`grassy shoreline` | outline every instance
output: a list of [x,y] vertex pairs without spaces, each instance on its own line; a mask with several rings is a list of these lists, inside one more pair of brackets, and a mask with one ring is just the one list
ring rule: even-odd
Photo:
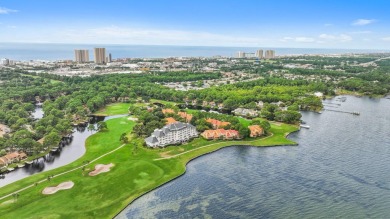
[[[46,181],[21,192],[17,202],[11,203],[14,198],[10,197],[0,200],[0,214],[5,217],[18,218],[81,218],[104,218],[113,217],[135,200],[145,194],[175,179],[185,173],[187,164],[192,160],[226,147],[241,145],[260,147],[282,145],[296,145],[296,143],[285,138],[288,134],[298,130],[297,126],[282,124],[280,125],[272,125],[271,131],[274,135],[252,141],[207,141],[203,139],[197,139],[185,145],[168,147],[163,149],[151,149],[140,147],[133,153],[134,147],[143,139],[132,139],[130,143],[125,145],[121,148],[98,161],[87,165],[85,171],[80,169],[54,178],[50,181]],[[91,160],[117,148],[122,144],[119,140],[119,136],[124,132],[129,132],[135,123],[124,117],[108,120],[107,123],[109,128],[107,132],[99,132],[89,137],[86,142],[86,152],[81,158],[70,164],[50,171],[34,175],[3,187],[0,192],[0,197],[41,180],[46,179],[48,175],[56,175],[62,172],[84,165],[86,160]],[[58,184],[70,180],[76,184],[73,189],[62,191],[50,196],[42,195],[41,191],[47,186]],[[100,163],[104,164],[111,163],[115,164],[111,171],[94,177],[89,177],[87,172],[93,169],[95,165]],[[162,157],[162,152],[171,155],[183,153],[187,152],[171,159],[155,160]]]

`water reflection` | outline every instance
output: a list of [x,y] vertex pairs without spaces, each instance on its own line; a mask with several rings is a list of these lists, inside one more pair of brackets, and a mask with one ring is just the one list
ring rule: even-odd
[[331,100],[340,110],[361,112],[360,116],[326,111],[322,114],[303,112],[303,118],[311,127],[290,135],[291,139],[299,143],[298,147],[275,147],[261,148],[237,146],[223,149],[191,161],[188,165],[186,174],[179,178],[137,199],[120,214],[117,218],[387,218],[390,214],[390,175],[387,170],[390,165],[390,108],[390,100],[384,99],[357,98],[348,96],[345,102]]
[[[87,128],[89,124],[78,126],[73,128],[73,135],[63,138],[58,146],[58,149],[52,151],[47,155],[34,161],[32,164],[26,164],[24,168],[19,168],[9,173],[5,174],[4,180],[0,178],[0,187],[4,186],[16,181],[37,173],[57,168],[63,166],[72,162],[83,156],[86,150],[85,147],[85,140],[97,131],[88,130]],[[101,117],[91,117],[90,124],[95,124],[100,121],[104,121],[115,118],[122,117],[125,115],[115,115],[117,116]],[[34,118],[42,118],[43,114],[42,108],[37,107],[34,114]]]

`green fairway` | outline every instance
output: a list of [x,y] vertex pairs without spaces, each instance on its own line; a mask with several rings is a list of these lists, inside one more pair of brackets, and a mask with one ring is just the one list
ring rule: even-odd
[[109,104],[105,107],[102,109],[93,114],[96,115],[106,116],[109,115],[116,115],[127,114],[129,110],[128,110],[131,105],[130,103],[112,103],[114,104]]
[[[131,139],[130,143],[119,147],[123,144],[119,140],[121,134],[130,132],[135,123],[125,117],[107,120],[108,131],[98,133],[89,137],[86,142],[87,152],[83,157],[73,163],[57,169],[37,174],[4,187],[0,190],[0,197],[14,192],[40,180],[46,179],[48,175],[56,175],[82,165],[85,160],[91,161],[107,153],[112,152],[87,165],[84,172],[81,168],[54,178],[50,182],[46,181],[20,192],[16,203],[12,203],[13,196],[0,200],[0,214],[2,218],[110,218],[120,211],[136,198],[149,191],[171,180],[184,173],[186,164],[192,159],[227,146],[238,145],[266,146],[281,145],[291,145],[296,143],[284,138],[287,134],[298,129],[294,126],[283,124],[279,126],[272,125],[271,131],[273,135],[254,140],[250,139],[243,141],[208,141],[201,138],[196,139],[189,143],[179,146],[172,146],[162,149],[150,149],[140,146],[134,151],[134,145],[138,145],[143,139]],[[48,186],[54,186],[71,179],[75,184],[72,189],[60,191],[52,195],[41,195],[42,190]],[[88,175],[96,164],[108,164],[113,162],[114,166],[109,172],[92,177]]]
[[144,103],[134,103],[136,104],[128,103],[111,103],[113,104],[109,104],[95,113],[94,114],[94,115],[101,116],[106,116],[117,115],[128,114],[129,112],[129,107],[133,105],[136,106],[146,106],[146,104]]
[[181,104],[179,103],[173,102],[162,100],[152,99],[151,98],[149,102],[152,103],[160,103],[165,105],[169,104],[174,105]]

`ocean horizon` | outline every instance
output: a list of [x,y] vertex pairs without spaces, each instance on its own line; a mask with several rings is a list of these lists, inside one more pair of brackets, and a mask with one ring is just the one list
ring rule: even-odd
[[334,54],[369,53],[379,53],[390,52],[390,50],[366,49],[352,49],[308,48],[292,48],[270,47],[233,47],[211,46],[188,46],[166,45],[132,45],[110,44],[73,44],[51,43],[0,43],[0,58],[6,58],[19,61],[38,60],[45,60],[49,61],[62,60],[74,60],[74,49],[88,49],[90,52],[90,60],[93,60],[93,48],[98,47],[105,47],[107,55],[111,53],[113,59],[122,58],[157,58],[180,57],[211,57],[215,56],[232,57],[236,57],[237,52],[241,51],[249,53],[254,53],[259,49],[268,50],[270,49],[275,50],[276,56],[285,55],[304,55],[308,54],[317,55],[325,54],[329,55]]

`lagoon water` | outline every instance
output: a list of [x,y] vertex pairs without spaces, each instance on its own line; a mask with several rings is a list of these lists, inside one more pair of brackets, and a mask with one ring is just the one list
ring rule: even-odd
[[359,111],[361,116],[327,111],[321,114],[313,113],[303,113],[303,118],[311,128],[302,130],[289,136],[289,138],[299,143],[299,146],[258,148],[237,146],[223,149],[208,155],[203,156],[192,161],[187,165],[187,171],[184,175],[137,199],[118,215],[118,218],[390,218],[390,212],[390,100],[352,97],[348,96],[346,102],[339,102],[334,99],[326,102],[330,103],[328,108],[349,111]]
[[[85,146],[85,142],[88,137],[97,132],[87,130],[86,126],[80,126],[73,129],[74,132],[70,141],[64,143],[60,150],[54,153],[50,151],[50,160],[45,160],[42,158],[38,159],[42,165],[39,167],[35,167],[31,165],[27,165],[23,168],[19,168],[5,175],[5,179],[0,179],[0,188],[4,186],[12,183],[37,173],[43,172],[57,168],[69,164],[78,159],[84,155],[86,150]],[[43,117],[43,112],[42,108],[36,108],[32,114],[35,119],[39,119]],[[117,115],[115,116],[110,116],[108,117],[95,119],[94,123],[100,119],[104,119],[104,121],[111,119],[121,117],[125,115]]]
[[43,43],[39,44],[25,43],[0,43],[0,58],[8,58],[12,60],[47,60],[51,61],[58,60],[70,60],[74,59],[74,49],[88,49],[90,52],[90,60],[93,60],[93,47],[106,47],[107,53],[111,53],[113,58],[155,58],[178,57],[210,57],[220,55],[220,56],[235,57],[238,51],[252,52],[253,54],[258,48],[267,49],[274,49],[277,55],[316,54],[334,54],[357,53],[366,53],[389,52],[389,50],[367,50],[345,49],[332,49],[310,48],[284,48],[250,47],[223,47],[201,46],[180,46],[158,45],[109,45],[87,44],[53,44]]

